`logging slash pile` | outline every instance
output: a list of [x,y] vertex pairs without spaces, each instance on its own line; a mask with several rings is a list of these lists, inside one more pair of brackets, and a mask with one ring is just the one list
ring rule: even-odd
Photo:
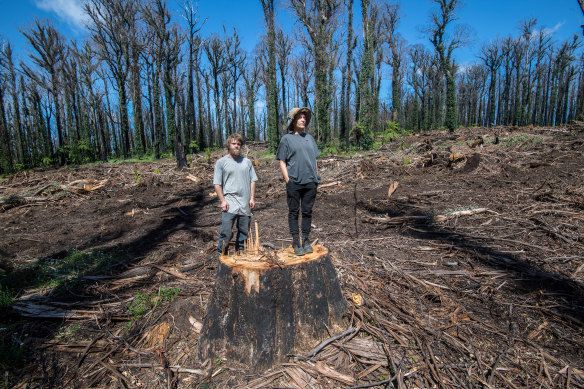
[[[301,355],[290,355],[268,371],[256,372],[240,361],[217,358],[200,360],[196,350],[219,263],[215,247],[220,223],[220,208],[212,186],[213,163],[222,153],[189,157],[189,167],[179,172],[171,160],[21,172],[0,181],[0,379],[4,387],[81,388],[226,388],[368,388],[477,388],[584,388],[584,128],[576,126],[561,128],[468,128],[452,133],[437,131],[401,137],[375,151],[323,156],[318,161],[322,179],[313,213],[313,239],[328,249],[347,305],[343,330],[331,330],[326,339]],[[255,216],[264,252],[289,246],[285,191],[279,167],[264,143],[251,143],[246,151],[258,174]]]

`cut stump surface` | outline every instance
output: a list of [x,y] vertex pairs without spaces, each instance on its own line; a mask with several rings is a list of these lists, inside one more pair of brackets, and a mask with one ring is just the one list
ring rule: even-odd
[[248,252],[242,255],[220,256],[220,263],[199,341],[199,355],[202,360],[219,358],[236,361],[245,364],[255,371],[264,370],[287,359],[290,354],[300,354],[310,350],[319,342],[344,329],[343,316],[346,306],[327,247],[314,245],[314,252],[303,256],[295,256],[291,248],[270,252]]

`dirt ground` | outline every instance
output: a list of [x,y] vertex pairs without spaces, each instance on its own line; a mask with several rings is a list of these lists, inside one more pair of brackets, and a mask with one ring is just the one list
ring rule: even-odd
[[[399,138],[373,152],[344,155],[328,155],[318,159],[322,181],[314,208],[312,238],[329,248],[349,308],[346,317],[348,334],[333,341],[311,358],[296,357],[261,374],[253,374],[244,366],[229,360],[199,361],[197,355],[198,331],[213,284],[217,257],[214,252],[220,221],[220,210],[212,186],[213,163],[221,154],[193,156],[186,170],[177,171],[173,161],[99,165],[19,173],[0,183],[0,292],[16,294],[13,306],[0,310],[1,386],[25,388],[177,388],[250,387],[295,388],[382,387],[413,388],[447,387],[584,388],[584,133],[580,127],[565,128],[464,128],[453,134],[438,131]],[[248,157],[257,161],[257,204],[253,218],[258,222],[262,242],[279,248],[289,245],[285,191],[278,164],[261,143],[248,145]],[[139,315],[137,303],[146,301],[146,309]]]

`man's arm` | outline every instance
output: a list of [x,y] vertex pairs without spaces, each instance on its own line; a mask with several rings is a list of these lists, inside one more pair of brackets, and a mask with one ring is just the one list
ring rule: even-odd
[[254,209],[255,205],[255,192],[256,182],[254,181],[252,182],[251,183],[250,189],[251,191],[251,196],[249,202],[250,208],[253,209]]
[[280,168],[286,183],[288,183],[289,179],[288,173],[285,161],[280,160]]
[[223,193],[222,186],[217,184],[215,184],[214,187],[218,197],[221,203],[221,207],[222,211],[228,211],[229,207],[229,205],[225,199]]

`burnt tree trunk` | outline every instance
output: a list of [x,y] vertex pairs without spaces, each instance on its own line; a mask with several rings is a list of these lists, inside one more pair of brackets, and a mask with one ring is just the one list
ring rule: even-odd
[[270,253],[258,253],[254,256],[246,254],[220,257],[220,263],[199,341],[199,357],[203,360],[220,358],[245,364],[254,371],[261,371],[286,360],[290,354],[299,354],[310,350],[319,342],[344,329],[343,316],[347,307],[326,247],[315,245],[313,253],[300,257],[294,255],[290,248]]

